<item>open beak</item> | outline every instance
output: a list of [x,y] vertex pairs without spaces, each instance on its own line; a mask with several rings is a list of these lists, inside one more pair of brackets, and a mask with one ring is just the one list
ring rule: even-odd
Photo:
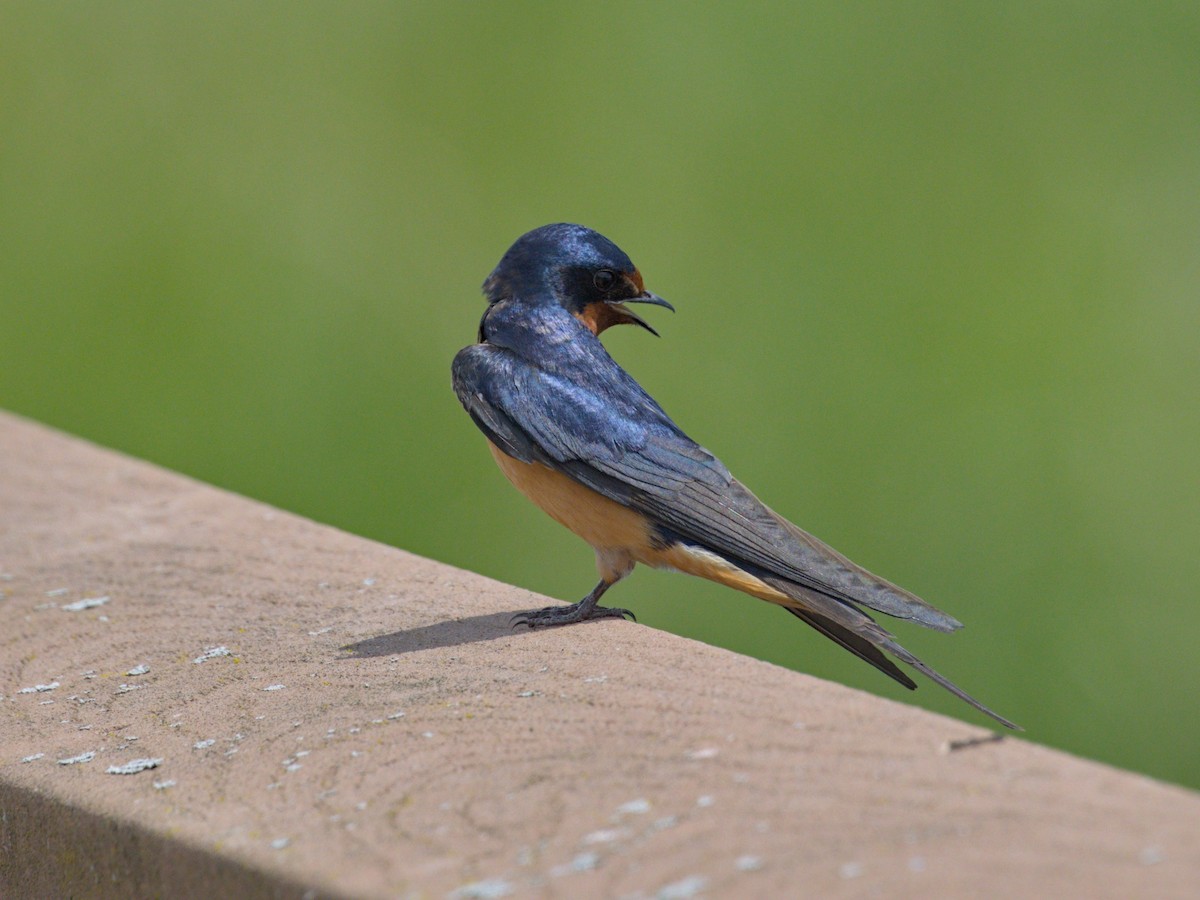
[[666,308],[671,311],[675,312],[674,306],[661,297],[648,291],[643,291],[640,295],[623,301],[629,303],[642,303],[660,306]]
[[660,306],[674,312],[674,307],[666,300],[648,291],[644,291],[637,296],[619,301],[609,301],[609,306],[617,315],[619,322],[638,325],[657,337],[659,333],[649,324],[635,313],[623,305],[627,303],[641,303]]

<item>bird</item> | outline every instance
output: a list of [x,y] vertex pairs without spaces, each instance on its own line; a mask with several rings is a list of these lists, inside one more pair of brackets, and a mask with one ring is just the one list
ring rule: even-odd
[[630,304],[675,308],[646,288],[641,272],[618,246],[596,231],[577,224],[557,223],[535,229],[517,238],[482,284],[487,304],[474,342],[457,353],[451,366],[454,393],[487,439],[492,456],[507,479],[547,514],[593,547],[600,581],[580,602],[518,613],[512,627],[544,628],[600,619],[636,618],[628,609],[598,605],[602,596],[640,564],[702,577],[779,606],[907,688],[918,684],[889,657],[903,662],[1002,725],[1019,731],[1020,727],[981,703],[900,645],[870,613],[880,613],[945,633],[961,628],[961,623],[908,591],[864,569],[768,507],[737,479],[717,457],[689,437],[610,355],[598,337],[608,328],[628,324],[659,334]]

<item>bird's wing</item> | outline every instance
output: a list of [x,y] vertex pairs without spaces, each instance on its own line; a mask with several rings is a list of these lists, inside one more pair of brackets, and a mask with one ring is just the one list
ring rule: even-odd
[[863,569],[771,510],[731,475],[717,458],[686,436],[638,385],[613,363],[617,374],[603,373],[585,385],[543,371],[515,354],[482,343],[461,350],[453,365],[455,391],[466,409],[491,441],[515,459],[547,465],[619,503],[643,513],[665,531],[683,541],[698,544],[754,572],[781,578],[835,601],[859,604],[945,632],[961,626],[956,620],[903,589]]

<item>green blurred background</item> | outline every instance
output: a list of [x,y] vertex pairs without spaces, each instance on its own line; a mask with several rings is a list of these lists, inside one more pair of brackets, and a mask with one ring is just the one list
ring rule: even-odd
[[[476,333],[482,279],[516,236],[547,221],[582,221],[616,240],[680,312],[649,311],[664,340],[627,328],[605,334],[609,348],[678,421],[774,507],[867,566],[918,592],[968,624],[953,638],[899,626],[902,641],[1046,744],[1200,787],[1197,661],[1200,565],[1200,7],[1190,3],[556,4],[129,4],[4,3],[0,19],[0,405],[124,451],[373,538],[561,598],[578,599],[595,580],[591,550],[527,504],[502,478],[449,388],[449,360]],[[681,576],[640,570],[618,593],[646,623],[967,719],[984,720],[928,682],[913,696],[769,605]]]

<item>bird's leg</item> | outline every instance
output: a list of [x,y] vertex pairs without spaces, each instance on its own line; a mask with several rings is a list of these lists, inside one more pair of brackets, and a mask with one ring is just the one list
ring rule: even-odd
[[510,621],[513,628],[523,625],[532,628],[572,624],[592,619],[611,618],[623,619],[627,617],[636,621],[634,614],[630,610],[619,608],[609,608],[598,606],[599,599],[617,580],[601,580],[587,596],[577,603],[566,606],[553,606],[518,614]]

